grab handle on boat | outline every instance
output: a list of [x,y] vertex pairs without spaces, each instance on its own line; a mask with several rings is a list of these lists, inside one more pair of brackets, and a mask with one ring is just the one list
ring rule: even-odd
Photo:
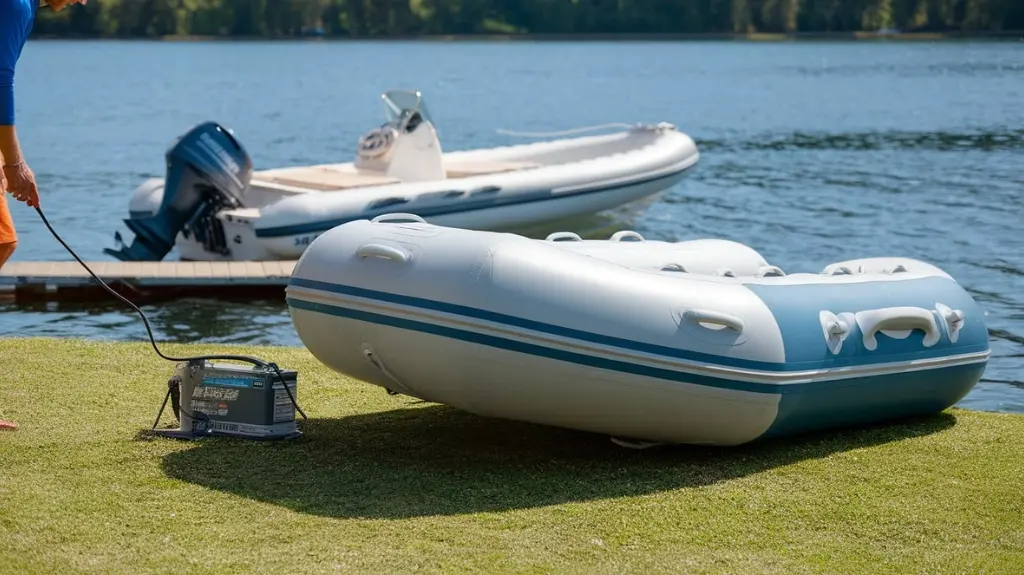
[[382,214],[375,217],[370,221],[373,223],[396,222],[406,222],[427,223],[424,219],[414,214],[402,213],[389,213],[387,214]]
[[767,265],[759,268],[756,274],[756,277],[783,277],[786,275],[782,269],[777,266],[771,265]]
[[634,231],[628,230],[623,230],[613,234],[609,240],[617,242],[622,241],[645,241],[642,235]]
[[877,341],[875,337],[878,331],[888,330],[899,331],[919,329],[925,333],[923,344],[926,348],[937,344],[941,336],[933,311],[917,307],[903,306],[857,312],[855,316],[858,325],[863,334],[863,343],[866,349],[874,351],[877,347]]
[[546,241],[582,241],[581,237],[577,234],[572,232],[556,232],[551,234],[546,237]]
[[958,339],[959,331],[963,326],[965,318],[963,310],[953,309],[941,303],[936,303],[936,310],[942,318],[946,325],[948,335],[951,342],[956,343]]
[[834,356],[841,351],[843,344],[850,332],[850,324],[853,319],[853,315],[848,313],[843,313],[838,315],[826,310],[822,310],[819,314],[819,319],[827,347]]
[[357,249],[356,254],[359,258],[376,257],[404,263],[408,261],[410,257],[408,253],[398,248],[380,244],[364,244]]
[[839,275],[853,275],[854,273],[849,267],[832,265],[826,268],[823,273],[826,275],[830,275],[834,276]]
[[702,324],[712,324],[730,328],[738,332],[742,332],[745,326],[743,320],[732,315],[714,311],[701,309],[688,309],[683,314],[683,319],[703,326]]

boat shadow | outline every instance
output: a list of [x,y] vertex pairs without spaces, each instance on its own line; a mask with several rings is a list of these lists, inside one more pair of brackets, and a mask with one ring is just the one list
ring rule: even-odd
[[279,443],[225,438],[202,439],[195,447],[166,455],[161,465],[168,476],[207,488],[320,516],[344,518],[401,518],[500,511],[647,494],[724,482],[786,465],[865,447],[929,435],[953,426],[957,419],[949,412],[906,420],[896,424],[815,434],[726,448],[671,446],[635,451],[614,445],[607,436],[476,416],[447,406],[431,405],[331,419],[312,418],[305,423],[302,438]]

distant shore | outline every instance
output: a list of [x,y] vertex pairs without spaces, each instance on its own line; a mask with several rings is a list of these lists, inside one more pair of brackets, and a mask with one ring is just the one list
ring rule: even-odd
[[738,34],[734,33],[602,34],[573,33],[559,34],[472,34],[371,36],[309,35],[279,36],[179,35],[144,37],[48,35],[31,36],[33,40],[114,40],[186,42],[231,41],[255,42],[264,41],[376,41],[495,42],[527,41],[532,42],[552,41],[557,42],[602,42],[615,41],[638,42],[661,41],[747,41],[770,42],[801,41],[860,41],[864,40],[915,41],[995,40],[1010,41],[1024,41],[1024,30],[991,32],[809,32],[787,33],[760,33]]

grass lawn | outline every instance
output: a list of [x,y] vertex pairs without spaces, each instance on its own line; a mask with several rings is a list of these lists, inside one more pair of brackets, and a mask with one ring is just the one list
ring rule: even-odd
[[[174,366],[154,355],[148,343],[122,344],[72,340],[0,339],[0,419],[14,419],[21,428],[0,433],[0,573],[83,573],[428,572],[721,573],[1020,573],[1024,558],[1024,416],[957,410],[897,425],[810,436],[736,448],[671,447],[637,452],[617,447],[604,436],[485,418],[385,392],[331,373],[302,349],[164,345],[166,354],[247,353],[300,371],[298,401],[309,416],[302,438],[289,442],[261,442],[218,438],[192,442],[146,438]],[[175,424],[169,407],[162,423]]]

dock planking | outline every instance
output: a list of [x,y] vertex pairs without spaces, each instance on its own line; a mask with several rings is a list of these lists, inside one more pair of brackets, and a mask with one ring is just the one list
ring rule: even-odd
[[[244,298],[262,297],[283,298],[283,294],[295,264],[295,260],[277,261],[224,261],[86,262],[90,269],[114,290],[130,299],[139,298],[193,297]],[[0,297],[17,299],[86,300],[111,297],[76,260],[43,262],[25,261],[8,261],[0,271]]]

